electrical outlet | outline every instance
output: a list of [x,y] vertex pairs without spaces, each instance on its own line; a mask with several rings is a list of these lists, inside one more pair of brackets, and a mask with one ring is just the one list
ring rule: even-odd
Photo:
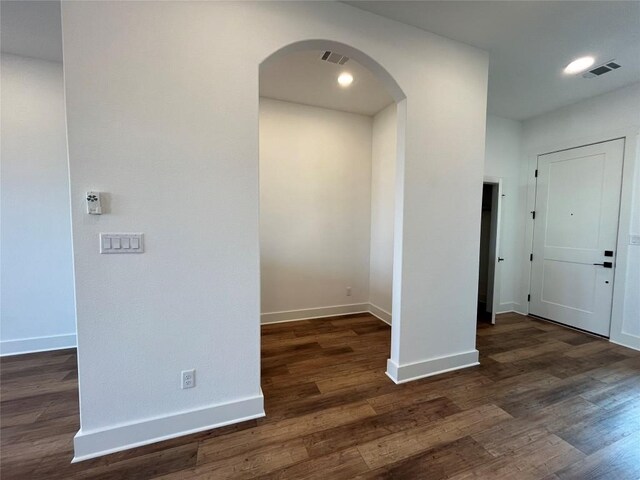
[[183,389],[194,388],[196,384],[195,373],[195,368],[190,370],[186,370],[182,371],[181,376],[181,388]]
[[352,291],[351,287],[347,287],[346,290],[346,296],[351,296],[352,292]]

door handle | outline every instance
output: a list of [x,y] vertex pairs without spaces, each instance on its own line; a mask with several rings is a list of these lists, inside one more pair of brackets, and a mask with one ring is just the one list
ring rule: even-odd
[[612,262],[605,262],[601,263],[595,263],[592,265],[596,265],[603,266],[605,268],[612,268]]
[[497,261],[500,262],[504,261],[504,258],[498,257]]

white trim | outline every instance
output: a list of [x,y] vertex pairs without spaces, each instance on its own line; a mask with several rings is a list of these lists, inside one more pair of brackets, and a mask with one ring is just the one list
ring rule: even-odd
[[265,313],[261,314],[261,324],[281,323],[295,321],[339,316],[348,314],[369,313],[369,303],[354,304],[313,308],[287,311]]
[[448,356],[429,359],[418,362],[402,365],[398,365],[389,358],[387,362],[387,369],[386,374],[397,384],[404,383],[444,373],[477,365],[479,365],[479,351],[474,349],[474,350]]
[[[640,337],[626,333],[624,312],[625,308],[625,295],[633,295],[632,291],[627,293],[626,282],[628,273],[630,248],[638,248],[631,246],[629,241],[633,220],[633,208],[635,171],[640,168],[637,164],[640,160],[640,129],[636,129],[625,134],[624,141],[623,166],[620,200],[620,207],[616,253],[610,329],[609,335],[610,341],[633,349],[640,350]],[[640,184],[635,187],[640,189]],[[628,322],[634,319],[627,319]]]
[[362,303],[360,304],[353,304],[337,306],[322,307],[307,309],[265,313],[261,314],[261,324],[265,324],[286,323],[304,320],[328,318],[345,315],[369,313],[390,326],[392,316],[389,312],[371,303]]
[[81,428],[74,438],[74,456],[72,463],[78,462],[120,451],[149,444],[249,420],[265,416],[263,395],[261,391],[257,396],[245,398],[236,401],[178,413],[170,415],[133,422],[99,430],[85,431]]
[[73,348],[77,347],[76,334],[65,334],[59,335],[27,338],[10,340],[4,340],[0,342],[0,356],[20,355],[24,354],[49,351],[61,349]]
[[528,316],[528,302],[526,302],[524,307],[522,304],[520,304],[514,303],[514,312],[524,316]]
[[[492,281],[487,289],[487,293],[491,292],[491,323],[496,324],[496,305],[498,305],[501,287],[501,271],[499,259],[500,257],[500,249],[502,206],[502,198],[503,186],[502,177],[488,176],[483,176],[483,185],[488,184],[493,186],[497,186],[497,190],[492,189],[491,228],[490,236],[492,240],[489,247],[490,251],[489,256],[492,262],[489,266],[489,270]],[[489,297],[485,296],[485,302],[489,303]]]
[[520,305],[514,302],[506,302],[504,303],[500,303],[495,311],[496,315],[501,314],[513,312],[520,313],[518,309],[520,308]]
[[615,339],[610,338],[609,341],[612,343],[626,347],[632,349],[640,351],[640,337],[622,332],[623,333],[617,334]]
[[505,306],[505,310],[503,310],[496,312],[497,315],[501,315],[510,313],[517,314],[523,316],[528,316],[528,314],[518,310],[520,307],[520,305],[514,303],[512,304],[501,304],[504,305],[511,305],[514,307],[508,310]]
[[527,188],[526,205],[524,214],[526,215],[525,232],[524,243],[525,241],[525,253],[522,257],[522,283],[523,289],[520,295],[521,305],[524,305],[523,312],[529,314],[529,305],[528,296],[531,289],[531,264],[530,255],[533,251],[533,235],[535,223],[531,213],[535,208],[537,180],[535,173],[537,166],[538,153],[528,153],[525,174]]
[[378,319],[391,326],[392,322],[392,314],[387,311],[371,303],[369,305],[369,313],[378,318]]

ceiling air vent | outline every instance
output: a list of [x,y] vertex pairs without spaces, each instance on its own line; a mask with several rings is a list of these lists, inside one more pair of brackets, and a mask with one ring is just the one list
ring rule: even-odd
[[349,57],[330,51],[324,51],[321,57],[321,60],[340,65],[344,65],[349,59]]
[[583,78],[595,78],[605,74],[621,67],[617,62],[616,64],[613,60],[608,62],[607,62],[591,69],[583,74]]

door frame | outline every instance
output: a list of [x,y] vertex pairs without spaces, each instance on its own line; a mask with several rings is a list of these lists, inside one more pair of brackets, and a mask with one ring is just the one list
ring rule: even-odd
[[490,224],[491,226],[489,248],[489,280],[487,286],[487,306],[489,306],[489,299],[491,306],[491,323],[496,324],[496,310],[499,304],[500,297],[501,273],[500,264],[503,259],[499,256],[500,248],[501,224],[501,212],[503,192],[502,181],[502,177],[484,176],[483,181],[483,185],[492,185],[492,195],[491,218]]
[[640,127],[631,127],[579,137],[570,138],[550,144],[544,144],[528,148],[525,152],[526,165],[525,169],[527,192],[525,208],[525,248],[522,260],[522,289],[520,293],[520,305],[524,314],[529,314],[528,296],[531,286],[531,264],[529,256],[533,248],[534,221],[530,212],[535,210],[536,186],[535,171],[537,167],[538,156],[618,139],[624,139],[623,167],[616,251],[616,268],[614,274],[614,282],[610,334],[609,341],[640,351],[640,338],[624,332],[623,318],[624,300],[626,284],[629,244],[633,212],[633,186],[635,169],[640,168],[638,155],[640,151]]

